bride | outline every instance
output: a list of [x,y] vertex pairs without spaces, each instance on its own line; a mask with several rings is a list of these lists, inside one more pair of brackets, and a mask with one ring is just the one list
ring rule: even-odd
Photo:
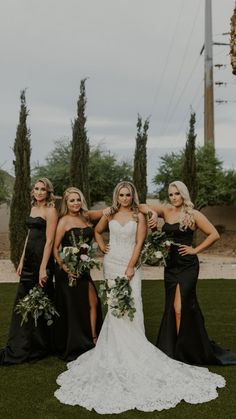
[[[60,375],[57,379],[60,388],[55,392],[55,396],[60,402],[71,405],[79,405],[102,414],[120,413],[135,408],[142,411],[150,411],[168,409],[174,407],[182,400],[194,404],[210,401],[218,396],[216,388],[225,386],[225,381],[222,376],[209,372],[207,368],[190,366],[169,358],[146,339],[144,331],[143,312],[141,294],[141,281],[139,269],[135,269],[146,234],[146,224],[144,215],[138,211],[138,201],[136,189],[131,182],[120,182],[114,190],[111,214],[108,218],[103,216],[97,225],[95,231],[96,239],[101,250],[105,253],[104,260],[104,275],[106,279],[114,279],[119,276],[126,276],[130,281],[136,310],[133,321],[126,316],[119,318],[114,317],[109,309],[95,347],[68,364],[68,370]],[[102,234],[109,226],[110,236],[109,245],[105,245]]]

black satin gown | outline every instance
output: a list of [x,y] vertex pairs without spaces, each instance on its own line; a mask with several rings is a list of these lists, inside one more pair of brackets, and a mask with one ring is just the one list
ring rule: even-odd
[[[28,361],[35,361],[44,357],[50,353],[52,348],[52,331],[51,326],[47,326],[46,322],[41,315],[39,318],[37,327],[35,327],[33,318],[28,316],[29,321],[21,326],[21,316],[15,313],[15,307],[19,299],[25,297],[34,286],[38,284],[40,264],[42,260],[44,248],[46,241],[46,220],[40,217],[30,217],[27,221],[27,225],[29,229],[29,233],[25,253],[23,268],[14,304],[7,343],[5,348],[0,349],[0,365],[6,365],[17,364]],[[54,293],[53,279],[54,265],[54,261],[52,255],[49,260],[47,268],[48,278],[47,282],[44,287],[45,292],[52,300]]]
[[[68,284],[68,274],[56,264],[55,279],[55,302],[56,308],[60,316],[55,320],[54,327],[54,342],[56,350],[56,354],[62,359],[66,361],[75,360],[78,356],[94,347],[91,328],[90,317],[89,290],[89,283],[94,287],[98,299],[97,310],[96,337],[99,333],[102,325],[102,316],[101,305],[96,288],[93,282],[89,271],[85,271],[77,280],[76,285],[71,288]],[[62,240],[62,248],[68,246],[72,246],[71,237],[72,230],[78,239],[82,236],[88,245],[94,237],[93,228],[90,227],[80,228],[75,227],[66,232]]]
[[[208,338],[204,322],[204,318],[197,300],[196,288],[199,270],[199,263],[197,255],[191,255],[181,256],[178,251],[178,247],[171,244],[170,254],[164,272],[165,294],[165,308],[158,335],[156,346],[170,357],[177,360],[190,364],[201,365],[227,365],[236,364],[236,354],[228,350],[222,348]],[[191,245],[193,238],[193,231],[189,228],[183,231],[179,230],[179,223],[172,224],[164,223],[163,230],[168,236],[172,238],[174,242],[186,245]],[[181,301],[181,320],[179,334],[176,333],[176,323],[173,305],[177,283],[180,287]]]

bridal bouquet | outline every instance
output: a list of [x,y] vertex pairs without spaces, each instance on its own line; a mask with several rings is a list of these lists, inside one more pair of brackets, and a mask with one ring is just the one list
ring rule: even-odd
[[136,309],[134,305],[134,299],[131,295],[132,291],[129,280],[125,277],[118,277],[114,279],[106,279],[100,284],[99,291],[99,296],[103,298],[103,302],[107,305],[111,312],[114,317],[120,318],[127,314],[130,320],[133,320]]
[[151,233],[148,237],[145,243],[139,259],[138,267],[144,264],[155,266],[166,266],[166,258],[168,258],[169,253],[171,244],[176,244],[167,237],[165,232],[157,231]]
[[28,315],[30,315],[34,318],[35,327],[37,327],[37,322],[39,317],[43,315],[44,319],[47,321],[47,325],[50,326],[53,322],[52,317],[55,315],[59,316],[59,315],[51,301],[45,293],[41,287],[36,285],[29,292],[26,296],[20,299],[16,305],[15,309],[16,313],[22,315],[21,326],[22,326],[24,322],[28,323]]
[[[72,230],[71,232],[71,242],[72,246],[68,246],[63,248],[59,253],[60,258],[61,258],[63,263],[67,266],[69,272],[74,273],[78,278],[85,270],[89,270],[95,267],[100,268],[100,263],[94,259],[95,250],[92,246],[87,244],[85,240],[81,236],[78,240]],[[73,277],[68,275],[69,281],[69,286],[75,286],[78,279]]]

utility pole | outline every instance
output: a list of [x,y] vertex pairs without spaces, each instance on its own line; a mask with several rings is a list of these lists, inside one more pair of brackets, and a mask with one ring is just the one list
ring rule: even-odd
[[213,53],[212,30],[212,9],[211,0],[205,0],[205,43],[204,76],[204,145],[211,144],[214,146],[214,108],[213,71]]

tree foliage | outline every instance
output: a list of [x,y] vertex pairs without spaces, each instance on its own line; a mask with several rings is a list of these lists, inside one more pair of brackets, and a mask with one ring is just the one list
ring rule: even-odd
[[0,204],[4,203],[8,203],[9,201],[10,193],[9,188],[8,186],[6,177],[7,173],[4,171],[0,169]]
[[138,115],[137,125],[136,145],[134,157],[134,161],[133,180],[137,190],[140,202],[146,202],[147,188],[147,155],[146,148],[148,136],[149,121],[147,118],[142,124],[142,118]]
[[[196,174],[198,187],[195,202],[195,208],[200,209],[209,205],[227,205],[236,203],[236,194],[235,189],[236,171],[232,170],[224,170],[222,163],[216,155],[213,145],[208,145],[196,147]],[[161,200],[167,199],[167,191],[169,183],[175,180],[183,180],[182,176],[185,154],[183,150],[178,153],[165,154],[161,159],[161,164],[153,181],[157,186],[157,192]]]
[[103,200],[110,203],[112,199],[112,193],[114,188],[117,183],[123,180],[132,181],[132,168],[130,163],[124,161],[120,163],[117,161],[115,155],[110,153],[111,152],[106,152],[99,147],[95,147],[97,148],[92,149],[90,155],[89,168],[89,172],[90,190],[92,201],[94,202]]
[[[114,155],[98,146],[98,147],[91,148],[89,160],[89,178],[91,202],[102,201],[104,200],[110,202],[112,198],[112,191],[117,183],[122,180],[132,180],[132,168],[130,163],[126,162],[117,162],[115,155]],[[56,147],[49,155],[46,160],[46,164],[42,166],[39,165],[34,169],[33,174],[35,180],[39,177],[44,176],[48,177],[52,182],[54,186],[56,194],[61,196],[66,188],[72,185],[70,179],[70,169],[71,143],[67,143],[64,139],[56,142]]]
[[33,182],[42,177],[47,177],[53,184],[56,195],[62,196],[65,189],[71,186],[75,186],[71,183],[70,176],[71,148],[71,143],[68,143],[68,140],[62,139],[55,142],[55,148],[51,151],[46,159],[46,165],[37,165],[33,170],[32,178]]
[[74,120],[72,127],[72,150],[71,155],[70,174],[71,184],[72,184],[82,190],[85,196],[88,203],[90,202],[89,183],[89,175],[88,171],[89,159],[89,141],[87,136],[86,121],[85,108],[86,110],[86,94],[85,85],[86,79],[82,79],[80,85],[80,93],[79,98],[77,102],[77,116]]
[[27,127],[27,121],[28,111],[26,105],[25,94],[25,90],[23,90],[20,96],[21,104],[19,118],[14,146],[13,150],[15,155],[14,165],[15,171],[15,181],[13,190],[13,194],[11,202],[10,221],[9,228],[10,226],[10,241],[11,259],[14,265],[17,266],[21,256],[27,232],[27,229],[25,221],[30,211],[30,157],[31,153],[30,140],[30,131]]
[[183,154],[183,161],[182,178],[184,182],[188,188],[193,203],[195,203],[197,196],[198,191],[197,190],[197,184],[196,161],[196,140],[195,127],[196,119],[194,111],[190,116],[189,126],[189,130],[185,147]]
[[156,191],[158,195],[160,200],[164,200],[168,199],[168,186],[172,181],[181,179],[182,168],[183,164],[183,152],[176,153],[172,152],[166,154],[160,158],[161,162],[159,169],[153,180],[153,184],[157,185],[157,191]]

